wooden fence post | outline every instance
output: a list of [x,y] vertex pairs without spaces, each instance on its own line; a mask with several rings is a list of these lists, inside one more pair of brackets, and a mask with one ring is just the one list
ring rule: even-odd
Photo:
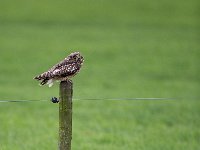
[[73,86],[73,82],[70,80],[66,80],[68,81],[61,81],[60,84],[60,90],[59,107],[59,142],[58,147],[59,145],[59,150],[71,150],[72,131],[72,104]]

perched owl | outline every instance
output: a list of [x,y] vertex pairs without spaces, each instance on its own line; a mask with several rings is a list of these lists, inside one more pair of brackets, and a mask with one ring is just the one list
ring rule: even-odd
[[42,74],[35,77],[33,78],[40,81],[40,85],[48,84],[50,88],[53,84],[53,81],[58,80],[62,81],[67,80],[72,77],[76,75],[79,72],[84,60],[84,59],[80,54],[79,52],[76,52],[72,53],[67,57],[63,60],[54,66],[46,72],[42,73]]

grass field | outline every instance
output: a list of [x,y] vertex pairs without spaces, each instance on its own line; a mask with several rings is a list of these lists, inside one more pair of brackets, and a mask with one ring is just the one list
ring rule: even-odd
[[[58,83],[51,88],[38,86],[37,82],[31,79],[36,75],[44,71],[73,51],[78,50],[84,55],[85,59],[84,65],[79,75],[74,78],[74,98],[123,98],[146,97],[160,97],[177,98],[177,100],[163,101],[89,101],[85,100],[73,102],[73,131],[72,150],[79,150],[196,150],[200,149],[200,97],[200,71],[199,67],[200,49],[200,39],[199,4],[198,0],[183,1],[179,0],[170,1],[148,0],[137,1],[127,0],[108,0],[93,1],[89,0],[61,1],[27,1],[23,0],[13,1],[0,1],[0,99],[14,100],[19,99],[31,100],[44,99],[49,99],[53,96],[58,96]],[[32,102],[28,103],[0,103],[0,150],[52,150],[57,149],[58,137],[58,105],[47,102]]]

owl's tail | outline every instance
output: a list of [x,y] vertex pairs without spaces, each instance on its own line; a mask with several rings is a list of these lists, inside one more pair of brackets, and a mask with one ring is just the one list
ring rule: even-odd
[[48,83],[49,79],[43,79],[40,83],[40,85],[44,85]]
[[40,84],[43,85],[47,83],[49,79],[48,78],[40,77],[42,76],[37,76],[33,78],[39,81],[41,81]]
[[53,79],[44,78],[46,79],[41,79],[33,78],[38,80],[41,81],[40,84],[41,86],[47,84],[50,88],[53,84]]
[[42,74],[33,78],[34,79],[35,79],[42,82],[40,82],[40,85],[43,85],[48,84],[50,88],[53,84],[53,80],[48,78],[49,77],[45,77],[44,74]]

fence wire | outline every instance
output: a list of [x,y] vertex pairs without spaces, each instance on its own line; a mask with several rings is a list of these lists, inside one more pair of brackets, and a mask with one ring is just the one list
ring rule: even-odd
[[[84,101],[82,100],[89,101],[128,101],[137,100],[135,101],[140,100],[177,100],[177,98],[73,98],[73,101]],[[27,99],[21,100],[0,100],[0,102],[4,103],[9,102],[13,102],[11,103],[16,102],[51,102],[53,98],[49,99],[51,100],[25,100]]]

